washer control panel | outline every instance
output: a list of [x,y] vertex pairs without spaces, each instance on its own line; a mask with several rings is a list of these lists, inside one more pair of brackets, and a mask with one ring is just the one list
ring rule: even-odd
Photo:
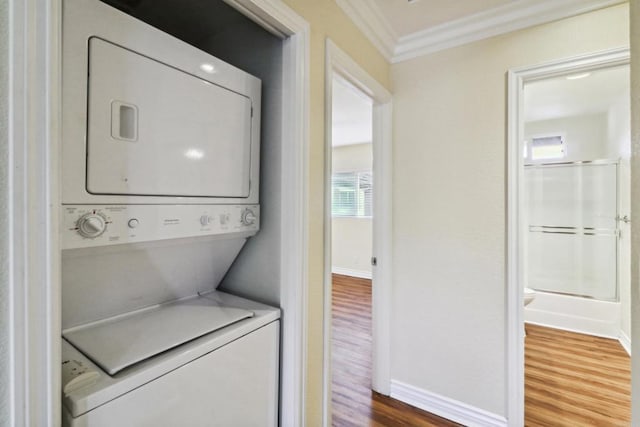
[[80,248],[188,237],[242,233],[248,236],[255,234],[259,229],[260,205],[63,205],[61,218],[62,222],[62,249]]

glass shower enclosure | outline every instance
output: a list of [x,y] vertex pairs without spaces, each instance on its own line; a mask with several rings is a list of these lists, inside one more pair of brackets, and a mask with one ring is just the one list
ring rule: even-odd
[[619,215],[618,174],[619,165],[617,161],[601,160],[597,161],[526,165],[524,173],[525,193],[525,210],[527,217],[525,268],[527,272],[527,286],[539,291],[589,298],[605,301],[618,301]]

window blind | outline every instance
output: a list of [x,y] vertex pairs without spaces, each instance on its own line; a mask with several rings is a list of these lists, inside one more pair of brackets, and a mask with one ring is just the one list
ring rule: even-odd
[[349,172],[347,173],[336,173],[332,175],[332,216],[372,217],[373,187],[373,177],[371,172]]

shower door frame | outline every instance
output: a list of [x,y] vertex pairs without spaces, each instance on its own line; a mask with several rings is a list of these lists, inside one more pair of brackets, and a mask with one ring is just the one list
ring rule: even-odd
[[[577,161],[568,161],[541,163],[525,163],[523,168],[553,168],[557,167],[596,166],[615,166],[615,210],[615,227],[612,231],[616,238],[615,275],[614,283],[615,289],[615,297],[612,299],[595,299],[608,302],[620,302],[620,279],[621,247],[620,236],[621,194],[620,187],[621,173],[620,171],[622,159],[604,159]],[[583,294],[562,292],[540,289],[528,284],[527,286],[536,291],[554,293],[559,295],[563,295],[580,298],[595,298],[595,297]],[[597,235],[599,230],[594,229],[592,230],[585,228],[581,232]],[[551,231],[542,231],[545,232],[557,233],[559,228],[566,228],[564,227],[551,227]],[[561,233],[566,234],[571,234],[574,232],[562,230]],[[532,226],[530,223],[527,228],[529,233]],[[521,195],[526,196],[526,189]],[[527,247],[525,253],[530,249]]]
[[507,380],[506,407],[509,426],[522,426],[524,422],[524,337],[522,333],[522,326],[524,319],[523,288],[524,278],[524,234],[525,230],[524,217],[524,160],[523,156],[524,130],[523,114],[524,110],[524,84],[532,81],[630,64],[630,49],[625,47],[560,60],[537,65],[508,70],[507,139],[507,290],[506,311]]

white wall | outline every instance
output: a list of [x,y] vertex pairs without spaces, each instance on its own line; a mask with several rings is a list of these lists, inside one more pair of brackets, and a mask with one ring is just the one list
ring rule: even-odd
[[360,218],[345,218],[332,218],[332,272],[340,274],[350,275],[356,277],[371,278],[372,273],[371,268],[370,259],[372,255],[372,223],[370,219]]
[[8,426],[10,419],[10,380],[10,367],[9,358],[11,353],[10,342],[9,317],[10,284],[9,265],[9,239],[10,225],[8,220],[10,215],[8,195],[9,197],[11,187],[9,181],[9,149],[8,116],[9,100],[7,95],[9,76],[8,64],[9,58],[9,7],[8,2],[0,2],[0,384],[6,385],[0,388],[0,425]]
[[[525,123],[525,140],[529,141],[534,137],[545,135],[564,135],[566,144],[567,156],[560,161],[577,161],[607,159],[629,159],[630,153],[630,142],[629,101],[626,96],[620,98],[607,112],[529,122]],[[531,162],[530,151],[527,162]],[[548,162],[547,159],[539,162]]]
[[[620,327],[622,340],[631,340],[631,270],[632,266],[631,259],[631,225],[623,222],[619,222],[620,236],[619,285],[619,294],[621,306],[621,322]],[[619,216],[624,216],[631,217],[631,171],[629,158],[622,158],[620,164],[620,176],[621,182],[620,191],[621,199]]]
[[[634,0],[630,3],[631,38],[631,133],[632,137],[631,174],[635,177],[640,176],[640,1]],[[633,225],[631,242],[632,252],[632,268],[631,272],[632,282],[632,341],[640,344],[640,289],[637,285],[640,281],[640,227],[636,225],[640,223],[640,179],[631,179],[631,198],[632,202],[631,211]],[[632,425],[640,425],[640,357],[635,356],[632,360]]]
[[631,151],[630,134],[631,136],[630,121],[630,100],[627,93],[622,96],[612,105],[607,114],[607,140],[610,146],[608,152],[616,153],[619,157],[628,161],[630,159]]
[[[574,161],[604,159],[615,159],[619,157],[618,150],[607,144],[608,120],[608,113],[601,113],[570,117],[566,117],[525,123],[525,140],[530,143],[533,137],[556,135],[561,135],[565,137],[566,150],[567,156],[560,161]],[[527,163],[531,162],[531,151],[529,149]],[[536,161],[543,163],[549,160]]]
[[334,173],[360,171],[372,171],[372,146],[370,142],[367,143],[354,144],[335,147],[332,150],[332,172]]
[[506,414],[506,252],[506,73],[509,69],[626,45],[628,41],[628,5],[614,7],[497,37],[393,65],[394,103],[394,258],[391,379],[503,416]]
[[[610,151],[617,151],[620,159],[620,205],[619,216],[630,216],[631,208],[631,182],[630,159],[631,155],[630,100],[628,96],[622,96],[612,107],[608,113],[608,141],[610,145]],[[620,331],[621,341],[627,345],[631,337],[631,226],[623,222],[619,222],[620,231],[619,290],[621,309],[621,316]]]
[[[370,257],[372,256],[372,218],[332,217],[332,270],[338,273],[355,275],[359,277],[371,277]],[[372,171],[372,148],[371,143],[362,144],[334,147],[332,151],[332,173]]]

